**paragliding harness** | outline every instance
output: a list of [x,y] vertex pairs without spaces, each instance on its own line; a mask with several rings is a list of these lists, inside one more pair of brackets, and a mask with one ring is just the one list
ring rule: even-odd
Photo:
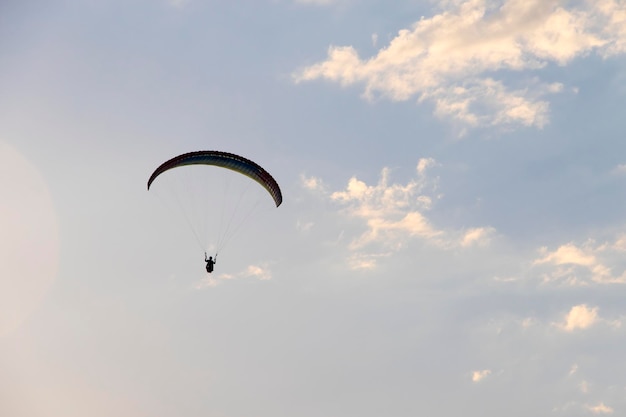
[[207,273],[212,273],[214,269],[214,265],[216,262],[217,256],[217,252],[214,259],[212,256],[207,259],[207,255],[205,251],[205,255],[206,269]]

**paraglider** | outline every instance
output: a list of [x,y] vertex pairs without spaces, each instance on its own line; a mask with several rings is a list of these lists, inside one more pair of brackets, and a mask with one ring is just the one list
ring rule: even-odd
[[210,256],[207,258],[207,255],[205,251],[205,255],[206,269],[207,273],[212,273],[214,269],[214,266],[216,263],[217,254],[214,260],[212,256]]
[[[277,182],[265,169],[255,162],[236,154],[219,151],[196,151],[179,155],[161,164],[149,177],[147,187],[149,191],[158,177],[160,187],[170,195],[165,198],[167,204],[179,205],[179,209],[205,253],[206,273],[212,273],[218,253],[239,229],[250,217],[261,203],[248,198],[251,202],[247,202],[246,198],[254,192],[248,188],[255,188],[270,196],[275,206],[279,207],[282,202],[282,192]],[[170,184],[160,178],[165,172],[172,170],[177,173],[181,171],[189,170],[188,166],[203,166],[206,170],[192,170]],[[234,181],[230,176],[222,181],[225,174],[218,172],[222,167],[228,172],[235,172]],[[207,249],[209,249],[209,234],[215,237],[210,243],[215,255],[207,257]],[[214,212],[221,207],[221,214],[217,217]],[[255,182],[262,187],[248,187]],[[173,173],[164,177],[177,177]],[[258,196],[258,201],[268,197]],[[239,184],[239,189],[231,183]],[[255,181],[250,182],[246,177]],[[241,181],[241,176],[245,176]]]

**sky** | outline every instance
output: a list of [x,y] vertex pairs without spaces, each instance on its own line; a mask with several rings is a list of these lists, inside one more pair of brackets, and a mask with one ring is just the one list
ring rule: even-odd
[[[380,417],[620,416],[626,414],[626,1],[622,0],[106,0],[3,0],[0,9],[0,415],[11,417],[147,416],[224,417]],[[175,175],[168,171],[147,191],[147,178],[163,161],[194,150],[218,150],[248,157],[268,170],[282,188],[283,204],[276,209],[262,187],[242,176],[244,191],[262,199],[222,251],[212,274],[206,274],[203,251],[171,194],[158,192]],[[204,204],[187,203],[203,217],[217,223],[236,195],[211,171],[189,169],[187,193]],[[215,183],[199,192],[205,174]]]

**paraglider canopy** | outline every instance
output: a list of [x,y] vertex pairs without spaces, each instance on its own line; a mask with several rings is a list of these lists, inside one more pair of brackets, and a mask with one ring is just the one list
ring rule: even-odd
[[165,162],[156,169],[150,177],[147,184],[148,191],[152,183],[160,174],[168,170],[178,167],[190,165],[208,165],[217,166],[229,169],[247,176],[254,180],[264,187],[270,194],[274,200],[277,208],[282,202],[282,193],[277,183],[269,173],[259,165],[248,159],[238,155],[230,153],[218,151],[196,151],[177,156]]

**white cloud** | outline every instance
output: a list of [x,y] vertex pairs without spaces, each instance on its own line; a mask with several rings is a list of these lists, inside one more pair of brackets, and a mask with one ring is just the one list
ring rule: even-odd
[[489,240],[491,235],[495,232],[495,229],[488,227],[482,227],[480,228],[474,228],[470,229],[466,232],[461,240],[460,245],[463,247],[467,247],[475,245],[479,245],[481,246],[487,244]]
[[359,237],[353,240],[349,246],[353,249],[359,249],[375,242],[383,243],[389,247],[401,247],[406,237],[420,237],[426,239],[435,239],[443,233],[432,226],[428,220],[418,209],[422,209],[424,200],[421,192],[429,185],[422,175],[425,169],[421,160],[417,168],[421,178],[411,180],[406,184],[390,184],[390,171],[387,167],[382,170],[379,182],[375,185],[369,185],[355,177],[350,179],[345,190],[334,192],[329,196],[331,200],[338,202],[347,207],[344,211],[350,216],[363,219],[367,223],[368,230]]
[[322,191],[324,190],[324,186],[321,180],[321,179],[314,177],[308,177],[304,175],[301,175],[300,179],[302,184],[304,188],[313,191]]
[[[404,236],[415,237],[420,237],[426,239],[435,239],[440,236],[444,232],[434,229],[422,214],[416,211],[406,213],[404,217],[398,220],[389,220],[379,216],[375,213],[363,213],[367,221],[367,225],[369,230],[353,241],[349,246],[353,249],[359,249],[372,243],[377,242],[384,242],[388,245],[399,248],[403,245],[402,241]],[[380,214],[384,216],[385,212]]]
[[475,382],[479,382],[491,375],[492,371],[490,370],[479,370],[477,371],[473,371],[472,376],[472,381]]
[[206,277],[198,281],[194,286],[194,288],[200,290],[202,289],[216,287],[221,282],[217,279],[212,277]]
[[[546,320],[534,317],[519,318],[507,321],[507,323],[516,323],[522,330],[528,330],[532,328],[541,329],[556,328],[567,333],[571,333],[582,330],[587,330],[593,327],[600,326],[604,329],[610,329],[617,330],[621,328],[622,324],[623,316],[611,319],[601,317],[599,313],[599,307],[592,307],[586,304],[580,304],[571,307],[567,313],[562,314],[557,321]],[[580,367],[575,362],[568,371],[568,375],[572,376],[578,372]]]
[[446,230],[435,226],[426,214],[441,196],[438,192],[438,178],[427,176],[428,171],[439,164],[433,158],[421,158],[416,167],[416,175],[405,183],[394,183],[391,179],[391,172],[389,168],[383,168],[377,184],[369,184],[355,177],[350,178],[345,189],[333,192],[325,192],[321,180],[314,177],[303,177],[302,185],[306,189],[316,191],[322,190],[322,196],[342,207],[342,214],[351,219],[358,220],[363,231],[357,234],[348,242],[348,248],[352,253],[348,261],[353,269],[373,269],[378,259],[387,257],[406,246],[410,240],[419,239],[442,249],[463,248],[486,245],[495,233],[495,229],[488,227],[478,227],[461,230]]
[[593,413],[594,414],[611,414],[615,411],[610,407],[601,402],[597,405],[593,406],[587,406],[587,409]]
[[583,304],[572,307],[566,316],[564,322],[558,325],[561,329],[568,332],[572,332],[578,329],[586,329],[599,322],[598,307],[590,308]]
[[526,329],[530,328],[536,324],[536,319],[531,317],[530,317],[523,319],[520,323],[522,327],[522,328]]
[[356,270],[372,270],[376,268],[378,259],[387,257],[391,256],[392,252],[387,252],[385,253],[355,253],[350,256],[348,260],[348,264],[351,269]]
[[255,278],[259,280],[270,280],[272,276],[270,269],[267,265],[250,265],[238,273],[234,274],[223,273],[216,275],[208,276],[195,283],[194,288],[199,290],[203,289],[216,287],[225,281],[236,279],[249,278]]
[[613,169],[613,173],[617,175],[622,175],[626,174],[626,164],[619,164]]
[[296,229],[301,232],[303,233],[307,233],[313,228],[314,224],[314,222],[306,222],[298,220],[297,219],[296,225]]
[[427,169],[428,169],[437,165],[436,161],[432,158],[420,158],[417,165],[417,170],[418,174],[423,175],[425,175]]
[[597,263],[596,258],[592,255],[577,247],[570,243],[559,247],[555,252],[548,253],[546,248],[541,248],[545,255],[543,258],[539,259],[534,262],[536,264],[551,263],[556,265],[571,264],[590,267]]
[[250,265],[242,275],[246,277],[250,277],[255,278],[261,280],[270,280],[272,276],[271,272],[267,266]]
[[605,56],[617,55],[626,52],[626,6],[623,1],[617,0],[596,0],[595,2],[597,13],[597,18],[603,34],[608,41],[604,53]]
[[621,235],[616,238],[615,242],[611,245],[611,249],[612,249],[619,252],[626,252],[626,235]]
[[626,284],[626,270],[619,275],[614,274],[612,264],[618,264],[623,257],[623,253],[626,248],[626,239],[620,235],[614,242],[607,242],[599,244],[592,240],[587,241],[582,245],[578,246],[571,242],[560,246],[555,250],[551,252],[545,247],[540,249],[540,258],[533,261],[533,266],[538,267],[545,266],[549,269],[543,276],[544,282],[562,282],[572,286],[577,286],[594,284]]
[[[543,97],[562,91],[564,86],[559,83],[543,83],[535,77],[539,70],[549,64],[566,65],[574,59],[595,50],[605,56],[626,52],[626,3],[615,0],[588,1],[567,6],[560,0],[467,0],[439,2],[443,10],[430,18],[422,18],[410,28],[400,30],[395,38],[370,59],[361,58],[353,46],[330,46],[326,60],[305,68],[293,74],[296,82],[324,79],[344,85],[364,84],[364,96],[369,99],[379,95],[395,101],[403,101],[413,98],[434,102],[436,114],[458,120],[469,126],[506,125],[520,125],[540,127],[547,123],[549,106]],[[526,85],[516,88],[505,83],[506,71],[533,72],[535,76],[529,76]],[[501,79],[493,78],[501,73]]]

